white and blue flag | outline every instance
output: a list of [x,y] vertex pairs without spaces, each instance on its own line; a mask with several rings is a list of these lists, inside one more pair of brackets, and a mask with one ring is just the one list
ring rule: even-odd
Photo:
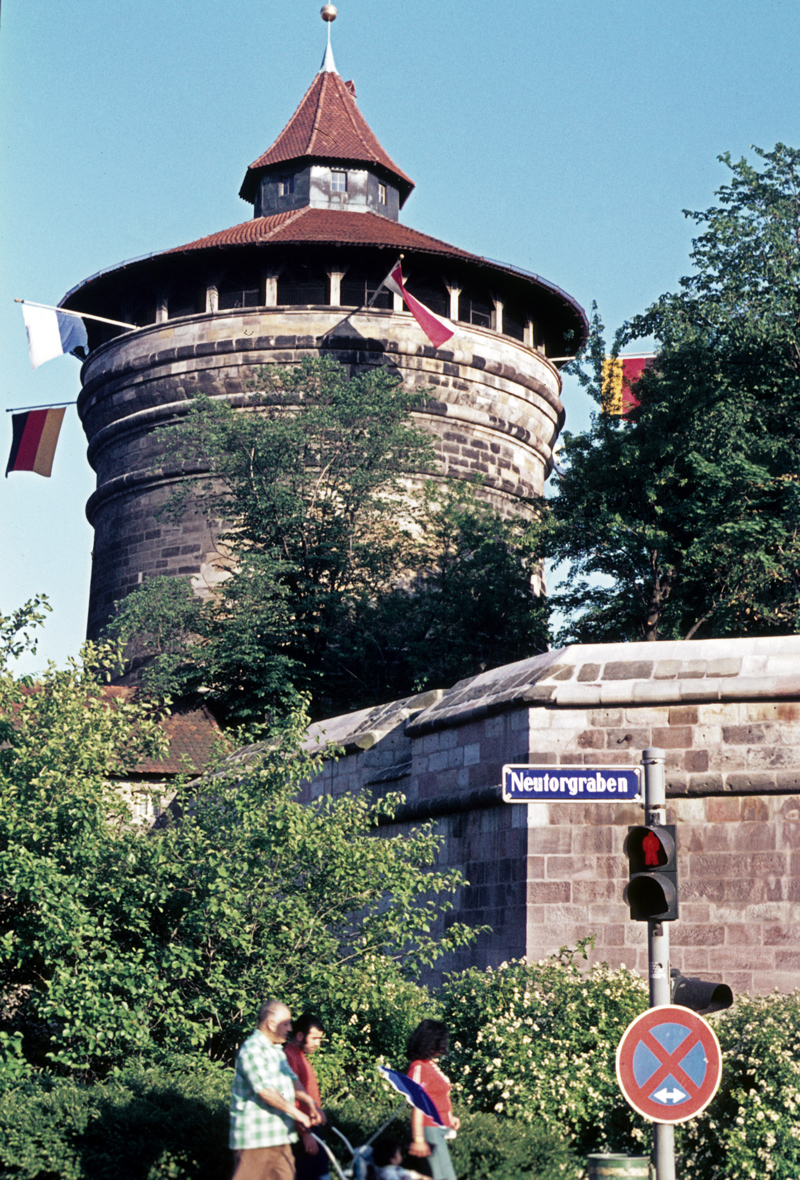
[[32,369],[58,356],[74,352],[78,349],[88,350],[88,339],[85,325],[80,317],[60,311],[54,308],[23,302],[22,309],[28,339],[29,353]]
[[380,1066],[379,1070],[389,1084],[400,1094],[405,1098],[408,1103],[436,1122],[439,1126],[445,1126],[435,1105],[423,1087],[401,1072]]

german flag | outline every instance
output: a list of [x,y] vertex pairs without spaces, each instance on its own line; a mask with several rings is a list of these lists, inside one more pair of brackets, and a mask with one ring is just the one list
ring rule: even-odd
[[607,414],[625,417],[640,403],[632,388],[642,375],[645,368],[653,358],[653,354],[639,356],[607,357],[603,360],[602,381],[602,408]]
[[51,474],[53,459],[66,407],[54,408],[29,411],[12,415],[12,425],[13,433],[11,450],[6,470],[6,478],[11,471],[31,471],[48,478]]

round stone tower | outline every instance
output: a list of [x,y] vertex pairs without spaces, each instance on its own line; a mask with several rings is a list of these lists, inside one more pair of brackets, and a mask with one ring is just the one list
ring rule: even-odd
[[[528,511],[525,498],[540,493],[552,466],[552,448],[564,419],[557,363],[578,351],[588,326],[583,309],[562,290],[533,274],[477,256],[401,224],[397,218],[414,184],[386,153],[358,109],[354,85],[337,73],[329,41],[323,64],[296,111],[273,145],[248,168],[239,194],[254,207],[253,219],[180,247],[111,268],[80,283],[61,300],[64,307],[141,325],[129,331],[87,320],[89,347],[78,405],[98,483],[86,509],[95,533],[87,635],[96,637],[112,613],[114,603],[153,575],[190,576],[199,593],[219,579],[214,532],[200,513],[177,522],[159,512],[184,472],[166,461],[156,430],[179,419],[194,394],[235,399],[245,392],[259,365],[291,365],[304,356],[331,356],[353,371],[384,364],[409,384],[431,387],[435,395],[416,416],[432,434],[443,472],[456,478],[481,478],[480,494],[506,515]],[[457,333],[441,348],[432,346],[398,296],[379,287],[401,254],[407,290],[435,313],[454,321]]]

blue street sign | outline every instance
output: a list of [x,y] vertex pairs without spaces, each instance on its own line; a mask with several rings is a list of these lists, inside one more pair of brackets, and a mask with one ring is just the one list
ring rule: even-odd
[[502,785],[504,801],[521,803],[568,801],[638,801],[640,797],[640,785],[641,767],[622,767],[616,766],[594,767],[587,766],[539,767],[524,765],[504,765]]

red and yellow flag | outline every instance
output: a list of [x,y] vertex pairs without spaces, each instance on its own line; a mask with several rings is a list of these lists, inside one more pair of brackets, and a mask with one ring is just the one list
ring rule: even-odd
[[602,373],[602,408],[607,414],[626,417],[640,402],[632,388],[642,375],[645,368],[653,358],[651,354],[639,356],[610,357],[604,358]]
[[66,407],[39,409],[12,415],[12,425],[13,433],[11,450],[6,470],[6,476],[13,471],[31,471],[48,478],[51,474],[53,459]]

